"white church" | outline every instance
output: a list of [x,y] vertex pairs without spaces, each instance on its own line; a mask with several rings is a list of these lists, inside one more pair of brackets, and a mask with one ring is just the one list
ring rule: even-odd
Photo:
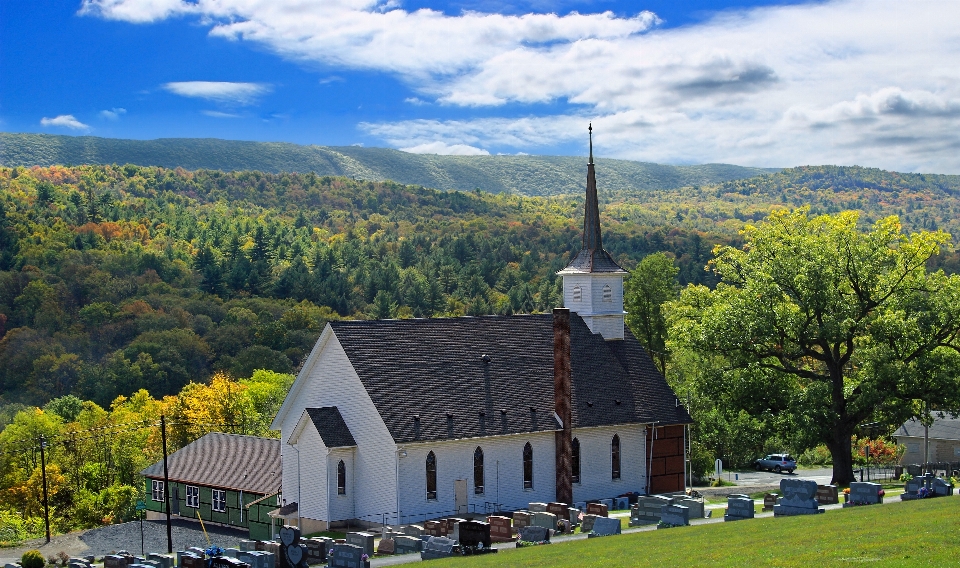
[[693,421],[637,339],[624,327],[623,280],[627,274],[602,247],[592,143],[588,165],[582,251],[562,270],[564,306],[548,314],[395,320],[330,322],[320,336],[271,426],[282,433],[282,506],[276,514],[309,534],[350,523],[407,524],[451,515],[484,514],[525,508],[530,502],[580,502],[630,493],[666,493],[685,489],[687,426]]

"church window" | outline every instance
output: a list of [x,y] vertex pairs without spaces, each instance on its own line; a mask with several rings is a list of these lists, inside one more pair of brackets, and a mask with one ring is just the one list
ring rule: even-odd
[[346,470],[344,461],[340,460],[337,466],[337,495],[346,495]]
[[437,500],[437,467],[435,454],[432,451],[428,453],[426,460],[426,476],[427,498],[429,500]]
[[572,479],[572,483],[580,483],[581,472],[580,459],[580,441],[575,437],[572,442],[571,451]]
[[484,493],[484,455],[481,448],[477,447],[474,453],[474,457],[473,461],[474,465],[474,488],[475,494],[479,495]]
[[604,285],[602,289],[602,302],[612,302],[613,298],[612,288],[608,285]]
[[525,444],[523,451],[523,489],[533,489],[533,453],[531,444],[529,442]]
[[619,480],[621,477],[621,467],[620,444],[620,439],[618,435],[614,435],[611,445],[611,471],[613,480]]
[[572,299],[574,302],[578,302],[582,301],[582,288],[578,285],[573,288],[572,295]]

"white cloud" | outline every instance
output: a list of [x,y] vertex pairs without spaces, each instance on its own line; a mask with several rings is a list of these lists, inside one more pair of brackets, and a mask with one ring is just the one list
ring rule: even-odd
[[59,115],[53,118],[43,117],[40,122],[42,126],[49,126],[64,127],[76,130],[88,130],[90,127],[76,119],[73,115]]
[[236,82],[196,81],[187,81],[185,82],[172,82],[164,84],[163,88],[175,94],[187,97],[200,98],[220,103],[240,105],[250,105],[255,103],[258,97],[269,92],[272,87],[258,83]]
[[412,153],[421,154],[458,155],[474,156],[479,155],[489,155],[489,152],[483,149],[464,144],[449,144],[439,141],[421,143],[415,146],[400,148],[401,151]]
[[100,111],[99,116],[104,119],[114,121],[118,120],[121,115],[126,114],[126,109],[117,107],[109,110],[104,110]]
[[612,14],[528,14],[516,16],[468,12],[453,17],[429,9],[410,11],[376,0],[210,0],[85,0],[81,12],[136,23],[192,14],[215,36],[258,43],[287,59],[324,64],[324,68],[380,71],[396,75],[422,98],[452,107],[488,107],[487,115],[502,107],[512,115],[525,104],[556,103],[567,115],[364,124],[361,128],[399,148],[415,148],[434,143],[511,151],[535,151],[582,138],[585,121],[595,118],[597,150],[611,156],[665,162],[726,162],[773,166],[812,163],[852,163],[912,171],[960,172],[960,2],[913,2],[907,9],[897,0],[826,0],[806,4],[725,11],[696,24],[667,29],[656,29],[657,17],[647,11],[628,18]]
[[215,118],[240,118],[242,115],[232,113],[228,113],[219,111],[211,110],[203,110],[201,114]]

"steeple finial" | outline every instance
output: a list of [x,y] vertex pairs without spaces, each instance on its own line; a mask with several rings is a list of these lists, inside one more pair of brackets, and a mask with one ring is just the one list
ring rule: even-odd
[[590,122],[588,127],[589,135],[589,164],[593,164],[592,141],[592,122]]

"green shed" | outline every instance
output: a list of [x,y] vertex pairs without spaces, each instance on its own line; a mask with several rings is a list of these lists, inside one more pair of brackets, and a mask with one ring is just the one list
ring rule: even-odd
[[270,540],[279,528],[268,514],[282,503],[280,492],[282,471],[280,440],[276,439],[220,433],[209,433],[167,457],[169,488],[164,488],[164,473],[162,460],[140,472],[145,477],[147,518],[160,519],[165,517],[165,489],[169,490],[170,513],[176,516],[241,528],[247,528],[251,539]]

